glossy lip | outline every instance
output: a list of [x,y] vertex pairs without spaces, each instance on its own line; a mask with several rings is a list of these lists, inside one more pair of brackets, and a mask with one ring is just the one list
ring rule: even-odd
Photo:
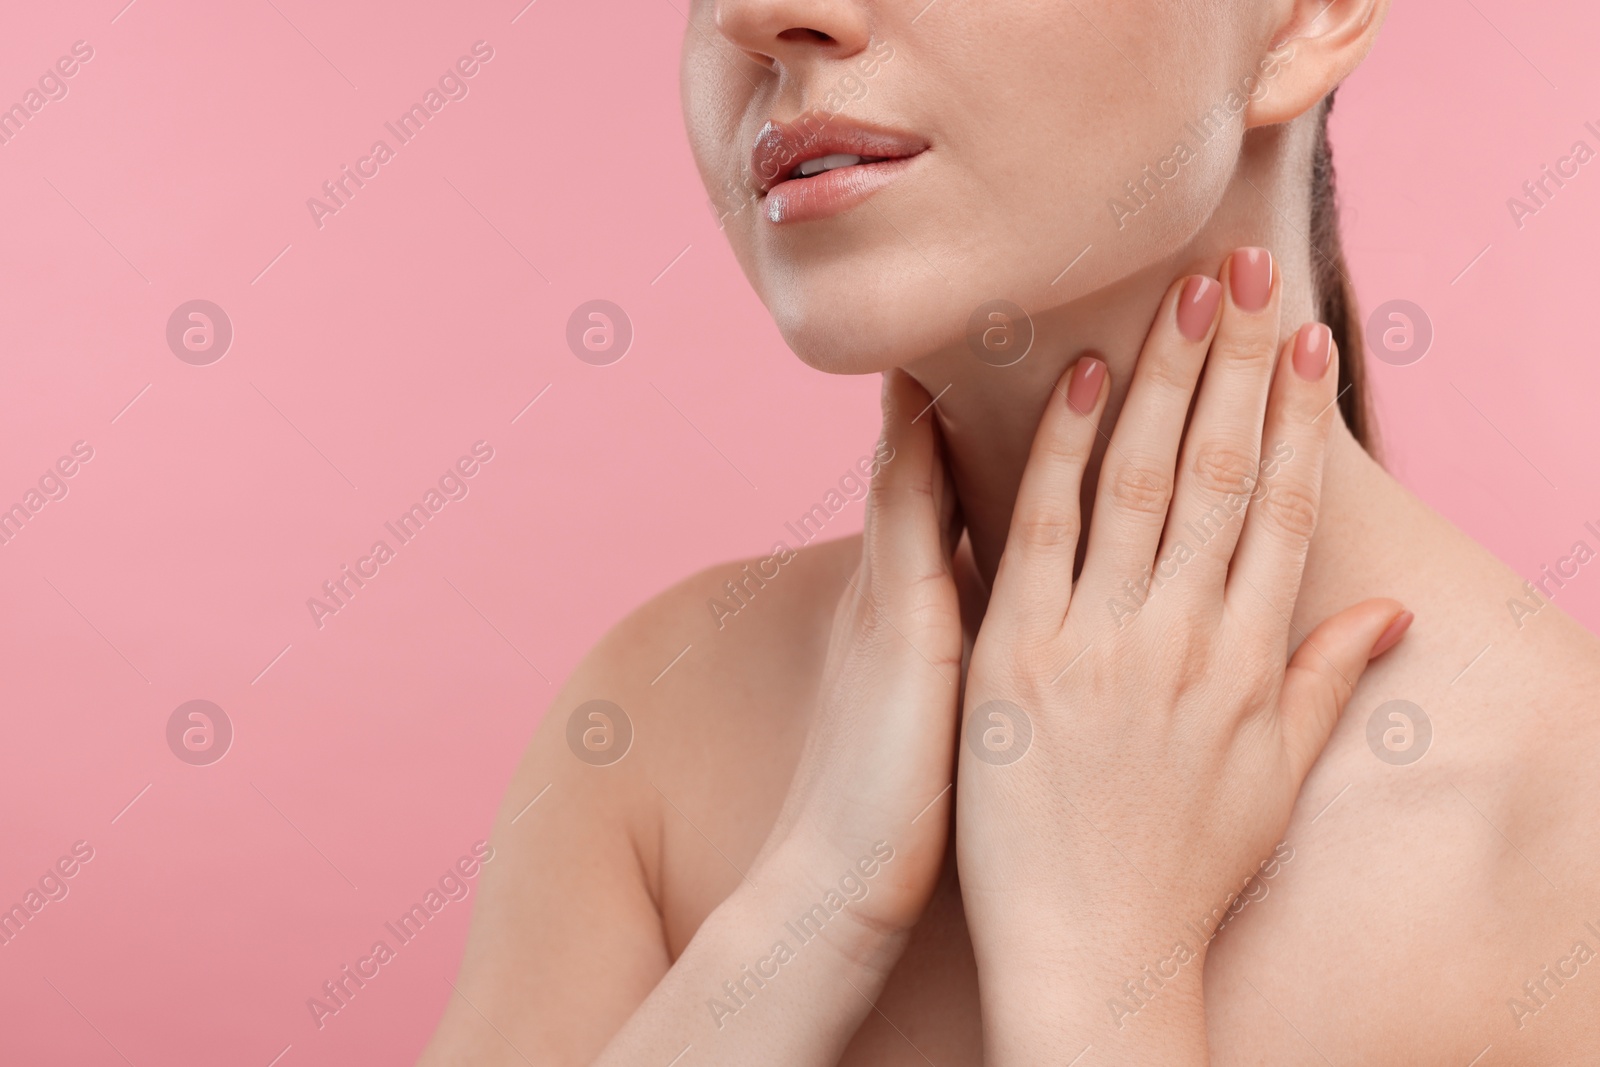
[[[767,218],[774,222],[799,221],[831,215],[860,200],[903,171],[911,159],[929,147],[926,141],[908,134],[834,119],[818,130],[809,130],[798,120],[792,124],[769,120],[758,134],[751,156],[751,173],[764,198]],[[839,168],[806,178],[788,177],[802,163],[836,153],[884,158],[880,161]]]
[[774,224],[817,220],[840,213],[863,200],[913,165],[915,157],[900,157],[872,163],[865,163],[834,169],[808,178],[784,181],[776,184],[763,200],[765,217]]

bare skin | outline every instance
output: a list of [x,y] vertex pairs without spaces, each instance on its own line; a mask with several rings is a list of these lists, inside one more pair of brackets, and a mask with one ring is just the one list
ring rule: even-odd
[[[1531,602],[1520,578],[1406,491],[1336,423],[1324,465],[1321,510],[1293,617],[1297,635],[1363,597],[1394,597],[1417,615],[1405,640],[1367,670],[1294,808],[1280,861],[1214,942],[1204,960],[1205,1026],[1216,1064],[1558,1065],[1583,1063],[1600,1041],[1600,962],[1571,971],[1576,941],[1599,950],[1600,856],[1595,834],[1600,643],[1550,603],[1517,622],[1507,601]],[[814,718],[835,609],[863,553],[860,537],[810,545],[719,626],[708,607],[763,556],[706,569],[658,596],[616,626],[579,665],[550,706],[501,807],[461,976],[425,1063],[590,1064],[669,972],[716,909],[743,887],[775,825]],[[941,254],[940,231],[913,229],[907,212],[881,248],[912,263],[878,261],[872,210],[857,213],[850,256],[823,254],[729,227],[735,250],[804,359],[861,373],[901,364],[940,400],[936,412],[967,529],[956,567],[967,648],[984,616],[1035,424],[1063,367],[1092,345],[1111,368],[1107,430],[1117,417],[1151,312],[1173,276],[1211,271],[1233,245],[1263,243],[1282,256],[1284,324],[1312,318],[1303,170],[1284,161],[1307,156],[1304,125],[1291,121],[1358,63],[1372,12],[1355,0],[1338,0],[1323,39],[1308,36],[1256,119],[1270,125],[1240,145],[1237,173],[1223,167],[1202,228],[1179,247],[1121,261],[1089,259],[1061,285],[1087,287],[1065,305],[1037,315],[1036,352],[1003,376],[976,364],[959,340],[894,354],[884,336],[941,329],[946,290],[932,286],[851,305],[851,295],[911,277],[925,251],[960,285],[954,262],[997,278],[1001,265]],[[843,1064],[979,1064],[983,1059],[977,971],[951,848],[937,889],[842,1059]],[[798,17],[854,42],[846,17],[876,5],[751,3],[729,3],[724,28],[750,53]],[[626,758],[601,768],[576,760],[565,736],[571,710],[597,697],[622,706],[637,732]],[[1379,759],[1366,738],[1373,711],[1394,698],[1420,705],[1434,727],[1426,756],[1407,766]],[[1025,261],[1041,287],[1078,251],[997,243],[1005,262]],[[1162,1009],[1160,996],[1122,1021],[1133,1029]],[[1099,5],[1096,25],[1117,34],[1115,6]],[[1211,196],[1199,173],[1173,196]],[[1126,75],[1108,53],[1100,83]],[[1035,36],[1022,24],[1001,59]],[[714,33],[706,4],[697,6],[702,38]],[[822,229],[816,245],[829,250],[840,234]],[[920,69],[899,59],[885,79]],[[927,193],[949,202],[960,185]],[[900,55],[918,59],[909,31]]]
[[[1479,1064],[1571,1065],[1600,1038],[1600,992],[1585,968],[1562,988],[1545,978],[1547,1007],[1517,1023],[1507,998],[1534,1004],[1521,987],[1600,926],[1593,816],[1600,786],[1591,764],[1600,732],[1592,707],[1600,672],[1600,643],[1552,604],[1516,629],[1505,602],[1522,594],[1520,578],[1410,495],[1336,427],[1326,468],[1325,511],[1312,551],[1294,625],[1304,630],[1349,599],[1347,590],[1395,596],[1418,615],[1407,640],[1368,670],[1302,795],[1285,838],[1294,855],[1219,935],[1206,962],[1207,1023],[1216,1064],[1466,1064],[1489,1045]],[[460,988],[533,1063],[587,1064],[681,952],[706,916],[734,890],[771,829],[803,740],[834,606],[860,554],[855,536],[807,547],[719,632],[706,605],[752,559],[704,570],[658,596],[617,626],[580,665],[553,704],[510,788],[493,836],[498,862],[486,874]],[[844,1064],[981,1063],[976,976],[952,865]],[[565,745],[566,710],[599,694],[627,708],[637,730],[633,752],[606,769],[579,764]],[[1365,723],[1376,705],[1399,696],[1426,708],[1436,731],[1427,757],[1410,767],[1381,763],[1366,744]],[[521,1057],[458,996],[451,999],[460,1052],[423,1063],[522,1063]],[[961,568],[964,615],[979,614],[985,593],[974,569]],[[695,647],[658,684],[651,680],[689,642]],[[551,790],[512,826],[511,819],[548,784]]]

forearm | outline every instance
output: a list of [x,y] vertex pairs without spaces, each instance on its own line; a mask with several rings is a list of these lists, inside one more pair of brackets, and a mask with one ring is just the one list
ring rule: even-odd
[[1013,930],[973,932],[978,955],[986,1066],[1013,1067],[1043,1063],[1074,1064],[1087,1049],[1093,1050],[1082,1062],[1097,1067],[1204,1067],[1208,1063],[1202,983],[1205,947],[1193,933],[1164,934],[1147,925],[1135,929],[1108,924],[1095,928],[1063,928],[1048,933],[1038,925]]
[[852,918],[848,899],[837,911],[828,909],[827,862],[791,858],[757,872],[707,918],[687,948],[598,1059],[594,1067],[631,1067],[639,1063],[673,1064],[691,1046],[694,1064],[834,1065],[870,1010],[908,936],[874,930]]

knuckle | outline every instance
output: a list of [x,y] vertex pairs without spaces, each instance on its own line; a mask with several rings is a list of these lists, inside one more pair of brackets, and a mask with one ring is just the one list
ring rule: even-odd
[[1316,528],[1319,509],[1317,495],[1312,488],[1301,483],[1285,481],[1267,488],[1255,503],[1273,528],[1286,538],[1299,542],[1309,540]]
[[916,604],[918,600],[935,592],[947,574],[940,560],[924,558],[921,552],[908,552],[900,545],[879,543],[866,549],[864,553],[868,561],[869,581],[858,586],[878,606],[889,606],[893,610]]
[[906,612],[912,614],[945,610],[945,593],[952,588],[952,577],[949,571],[935,561],[930,561],[925,565],[907,573],[896,593],[898,601]]
[[1007,637],[1010,662],[1021,671],[1021,677],[1033,677],[1047,664],[1053,663],[1058,651],[1055,635],[1050,628],[1039,624],[1039,619],[1029,616],[1025,616],[1015,621]]
[[1158,390],[1180,393],[1186,396],[1193,393],[1197,378],[1189,360],[1178,358],[1176,353],[1152,353],[1153,358],[1142,359],[1138,370],[1145,378],[1147,385]]
[[1115,506],[1137,514],[1152,515],[1165,515],[1172,496],[1172,477],[1167,473],[1147,464],[1124,461],[1116,465],[1109,473],[1108,498]]
[[1050,507],[1034,509],[1017,519],[1013,533],[1019,545],[1025,549],[1051,549],[1075,545],[1080,533],[1080,523],[1075,509]]
[[1282,669],[1281,662],[1273,665],[1265,655],[1257,658],[1239,681],[1234,703],[1243,710],[1258,711],[1275,706],[1279,687],[1278,676]]
[[[895,477],[881,471],[870,480],[868,488],[868,510],[878,512],[895,511],[905,503],[913,502],[924,497],[931,500],[934,495],[931,477]],[[820,508],[827,510],[820,505],[812,507],[814,512]]]
[[1199,446],[1192,467],[1192,472],[1198,486],[1203,490],[1223,495],[1245,494],[1253,490],[1257,466],[1256,451],[1237,441],[1216,440],[1203,443]]
[[944,602],[943,597],[921,601],[906,615],[900,629],[890,638],[914,666],[922,661],[947,678],[959,677],[962,660],[962,645],[960,625],[955,606]]
[[880,471],[869,480],[868,485],[869,504],[880,505],[887,500],[894,484],[892,475],[885,471]]
[[890,583],[879,581],[855,582],[855,588],[846,588],[843,595],[850,609],[857,637],[870,646],[890,646],[921,634],[938,634],[949,628],[955,612],[953,580],[949,572],[937,567],[926,567],[898,576]]
[[888,474],[881,473],[871,478],[868,484],[866,508],[869,517],[875,513],[881,513],[889,504],[891,489],[891,483]]
[[1056,471],[1069,471],[1083,466],[1087,458],[1088,447],[1092,442],[1092,433],[1088,441],[1070,432],[1052,432],[1044,435],[1040,443],[1042,447],[1042,458]]
[[1185,624],[1175,626],[1165,635],[1163,660],[1171,667],[1176,667],[1176,676],[1187,684],[1207,676],[1213,653],[1213,636],[1209,628]]
[[1238,330],[1228,330],[1224,328],[1213,345],[1210,359],[1237,368],[1247,370],[1263,370],[1276,361],[1277,351],[1274,337],[1256,331]]

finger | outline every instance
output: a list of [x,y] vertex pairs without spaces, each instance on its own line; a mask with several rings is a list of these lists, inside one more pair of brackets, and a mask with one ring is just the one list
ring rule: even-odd
[[1019,488],[992,595],[1023,618],[1059,627],[1068,607],[1081,524],[1080,493],[1084,471],[1097,437],[1097,429],[1109,394],[1107,368],[1099,357],[1085,353],[1059,379],[1041,417]]
[[885,373],[882,395],[883,430],[873,460],[863,528],[863,559],[865,575],[877,607],[884,608],[887,601],[949,576],[942,548],[937,493],[934,418],[928,393],[905,371],[893,368]]
[[1333,728],[1369,662],[1399,642],[1415,616],[1395,600],[1371,599],[1346,609],[1321,624],[1301,644],[1288,664],[1280,703],[1284,734],[1297,790],[1330,738]]
[[1222,610],[1222,591],[1258,473],[1264,417],[1278,353],[1280,286],[1270,253],[1262,248],[1240,248],[1229,257],[1222,271],[1222,289],[1227,293],[1190,424],[1184,440],[1169,520],[1157,561],[1157,578],[1182,571],[1182,583],[1169,583],[1182,591],[1184,603]]
[[1331,422],[1339,417],[1334,407],[1337,382],[1337,353],[1326,325],[1308,322],[1287,341],[1274,379],[1263,445],[1260,477],[1251,494],[1225,595],[1229,617],[1236,620],[1265,647],[1277,649],[1284,647],[1319,509],[1324,459]]
[[1142,580],[1150,569],[1170,502],[1174,466],[1183,426],[1213,332],[1222,290],[1215,279],[1194,275],[1171,285],[1148,333],[1101,465],[1080,588],[1099,599],[1121,589],[1127,580]]

